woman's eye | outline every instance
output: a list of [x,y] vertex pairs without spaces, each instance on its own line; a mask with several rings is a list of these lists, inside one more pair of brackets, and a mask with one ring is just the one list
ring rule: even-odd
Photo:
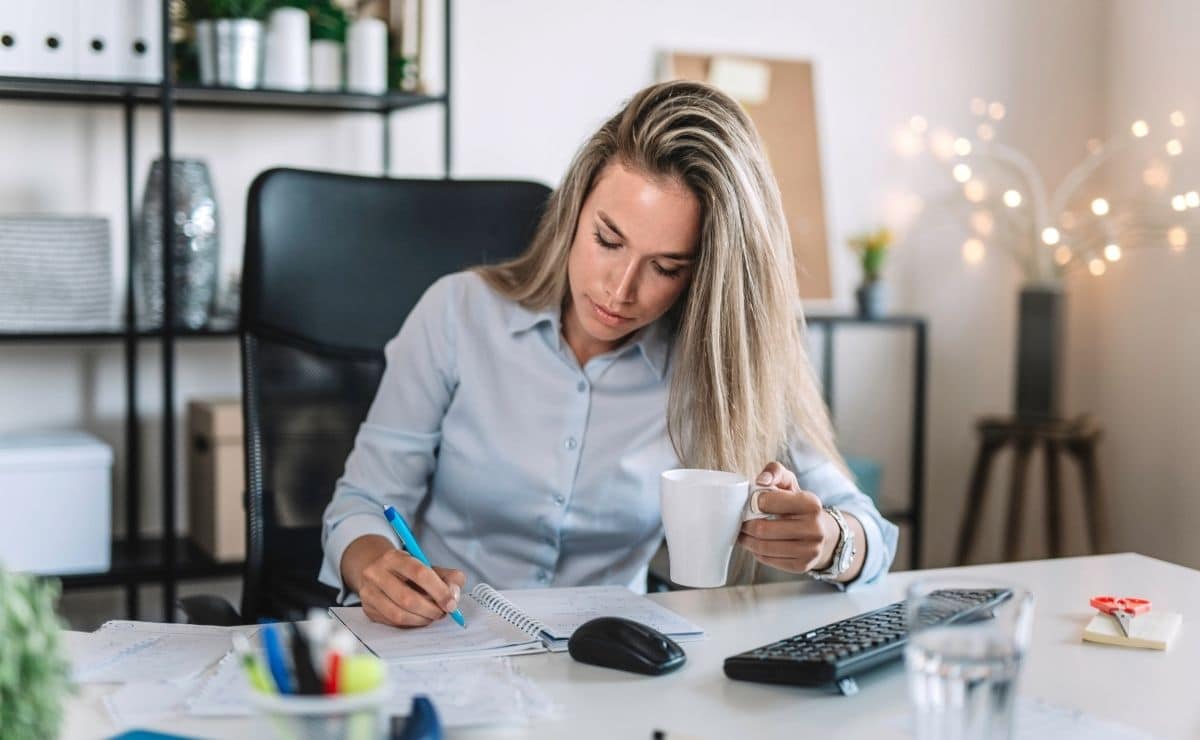
[[621,245],[616,242],[611,242],[604,239],[598,230],[594,230],[594,238],[599,245],[607,249],[615,249]]
[[682,268],[667,269],[656,263],[652,263],[655,269],[659,274],[669,278],[678,278],[682,271]]

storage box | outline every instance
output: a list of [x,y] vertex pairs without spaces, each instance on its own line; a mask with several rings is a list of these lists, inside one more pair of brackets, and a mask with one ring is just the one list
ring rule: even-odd
[[192,541],[217,561],[239,561],[245,558],[244,462],[243,429],[241,402],[236,399],[193,400],[188,406],[189,451],[188,465],[189,525]]
[[79,432],[50,432],[34,434],[0,434],[0,546],[0,560],[7,569],[44,574],[63,574],[108,571],[111,563],[111,499],[113,454],[110,447],[92,436]]

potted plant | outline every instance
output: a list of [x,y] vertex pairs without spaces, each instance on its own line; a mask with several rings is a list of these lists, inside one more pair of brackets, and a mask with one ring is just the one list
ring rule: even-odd
[[886,311],[886,296],[885,287],[881,277],[882,269],[893,236],[888,228],[880,228],[874,231],[864,233],[850,239],[849,244],[859,255],[863,273],[863,281],[856,291],[859,316],[866,318],[879,318]]
[[340,91],[343,86],[343,64],[344,48],[349,22],[346,10],[334,0],[311,0],[307,5],[310,18],[311,38],[310,48],[311,86],[313,90],[324,91]]
[[59,583],[52,579],[41,579],[33,575],[7,572],[0,565],[0,734],[8,740],[30,740],[57,737],[62,717],[62,701],[69,688],[69,666],[64,655],[61,633],[63,628],[55,611]]
[[192,20],[199,60],[201,83],[205,85],[234,87],[252,89],[259,86],[262,73],[264,45],[264,17],[276,4],[271,0],[187,0],[186,6],[188,19]]

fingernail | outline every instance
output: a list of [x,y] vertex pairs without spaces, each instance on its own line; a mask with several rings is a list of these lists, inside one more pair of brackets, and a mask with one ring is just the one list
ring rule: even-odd
[[452,594],[452,598],[456,603],[459,598],[461,594],[460,588],[457,584],[452,584],[451,587]]
[[758,477],[756,483],[765,485],[770,483],[772,479],[771,474],[766,472],[762,472]]
[[451,600],[446,604],[445,609],[446,612],[453,612],[457,608],[458,602],[457,597]]

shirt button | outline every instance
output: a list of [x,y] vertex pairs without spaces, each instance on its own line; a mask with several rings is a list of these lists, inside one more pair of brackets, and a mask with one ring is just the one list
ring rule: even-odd
[[565,503],[565,497],[560,494],[556,494],[554,499],[557,504],[561,505]]
[[543,570],[539,570],[537,576],[537,581],[545,583],[548,579],[548,573]]
[[570,450],[574,450],[578,445],[577,441],[574,437],[570,437],[566,440],[565,445],[566,449]]
[[577,385],[577,389],[579,392],[583,392],[587,390],[587,385],[585,381],[579,381]]

